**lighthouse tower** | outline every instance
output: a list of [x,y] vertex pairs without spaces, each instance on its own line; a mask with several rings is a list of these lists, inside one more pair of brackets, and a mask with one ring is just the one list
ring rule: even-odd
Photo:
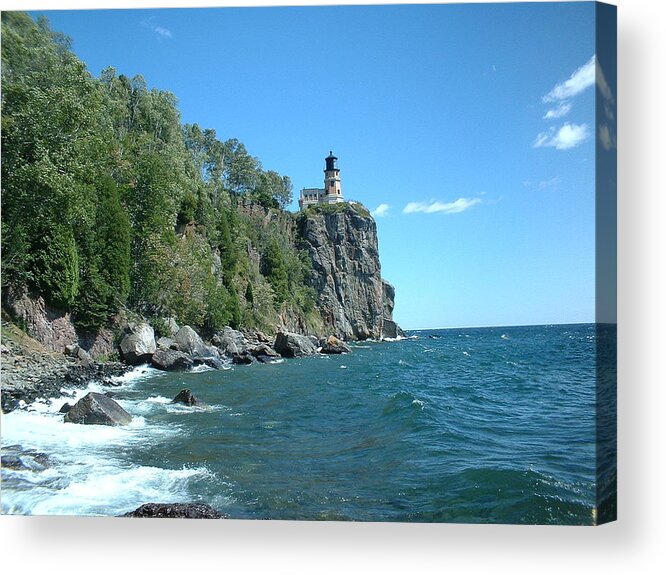
[[325,176],[324,183],[324,193],[322,198],[320,199],[321,203],[336,203],[344,201],[342,195],[341,188],[340,171],[337,165],[338,158],[333,155],[332,151],[330,151],[329,156],[325,158],[325,168],[324,172]]
[[311,205],[322,204],[331,204],[344,202],[341,190],[340,170],[337,165],[337,159],[331,151],[325,159],[324,180],[324,188],[303,188],[300,193],[299,204],[301,211]]

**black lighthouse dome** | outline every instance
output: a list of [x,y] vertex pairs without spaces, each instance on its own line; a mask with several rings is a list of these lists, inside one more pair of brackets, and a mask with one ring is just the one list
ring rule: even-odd
[[325,158],[326,165],[325,170],[326,171],[339,171],[337,164],[338,157],[334,156],[332,151],[330,151],[329,156]]

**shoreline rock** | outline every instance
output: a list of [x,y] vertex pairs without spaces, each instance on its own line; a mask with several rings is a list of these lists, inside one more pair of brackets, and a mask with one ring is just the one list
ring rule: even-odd
[[148,503],[142,505],[135,510],[124,514],[119,517],[154,518],[175,518],[198,519],[218,519],[225,518],[225,516],[206,504],[198,503]]
[[124,425],[128,425],[132,420],[132,416],[128,413],[115,401],[106,395],[94,392],[90,392],[69,409],[64,417],[64,423],[71,423],[93,425],[109,425],[113,426]]

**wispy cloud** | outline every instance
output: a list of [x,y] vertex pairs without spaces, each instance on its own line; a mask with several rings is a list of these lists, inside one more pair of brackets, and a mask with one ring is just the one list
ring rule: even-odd
[[383,203],[376,207],[370,214],[374,217],[383,217],[387,216],[391,206],[385,203]]
[[556,85],[550,92],[543,97],[543,101],[547,103],[552,102],[558,102],[572,98],[595,84],[596,58],[594,54],[589,61],[572,73],[570,77],[565,81]]
[[449,214],[462,212],[480,203],[481,203],[481,198],[460,198],[452,202],[447,203],[434,200],[427,202],[409,202],[403,209],[403,214],[418,213],[445,213]]
[[533,145],[534,148],[545,147],[554,147],[559,150],[565,150],[573,148],[577,146],[589,138],[590,132],[587,124],[580,124],[566,123],[558,129],[551,127],[548,131],[539,133]]
[[142,26],[150,30],[160,39],[171,39],[173,36],[172,31],[168,29],[158,25],[154,21],[154,17],[151,17],[142,21]]
[[572,107],[572,104],[568,102],[562,102],[554,108],[549,109],[543,117],[543,119],[549,120],[550,119],[557,119],[566,116],[570,111]]

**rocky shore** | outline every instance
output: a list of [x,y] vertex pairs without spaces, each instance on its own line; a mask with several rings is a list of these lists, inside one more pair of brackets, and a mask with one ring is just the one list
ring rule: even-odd
[[62,352],[49,349],[25,333],[5,316],[2,321],[2,336],[0,352],[2,411],[6,413],[28,404],[41,397],[48,398],[62,395],[62,389],[86,387],[92,380],[113,386],[113,377],[121,375],[137,365],[146,364],[163,371],[184,371],[203,364],[218,370],[229,364],[248,365],[255,363],[269,363],[285,358],[301,357],[318,353],[331,354],[350,353],[351,349],[345,342],[333,336],[321,339],[289,332],[279,332],[272,338],[259,331],[241,332],[228,327],[213,336],[210,342],[205,342],[199,334],[189,326],[179,326],[172,320],[170,336],[156,338],[153,327],[146,322],[131,322],[124,328],[117,351],[123,362],[95,360],[75,342],[64,345]]
[[132,367],[118,362],[100,362],[71,357],[61,353],[48,350],[37,341],[28,336],[15,325],[3,319],[2,324],[2,339],[0,345],[1,406],[3,412],[7,413],[40,397],[52,397],[62,395],[62,389],[85,387],[93,380],[111,383],[111,378],[127,372]]

